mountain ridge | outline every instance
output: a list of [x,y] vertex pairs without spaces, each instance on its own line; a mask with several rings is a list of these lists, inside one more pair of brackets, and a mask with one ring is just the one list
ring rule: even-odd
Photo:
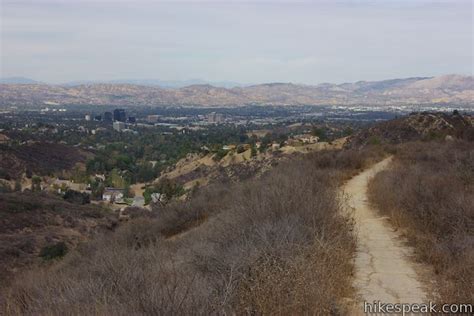
[[91,83],[74,86],[49,85],[45,84],[1,84],[0,99],[0,105],[38,105],[54,103],[65,105],[72,104],[134,106],[151,106],[174,105],[197,106],[237,106],[253,104],[260,105],[341,105],[362,104],[375,105],[430,104],[456,103],[466,105],[474,105],[474,80],[473,76],[451,75],[445,75],[437,77],[417,77],[376,81],[360,81],[353,83],[308,85],[289,83],[276,82],[229,88],[214,86],[208,83],[191,85],[179,88],[172,88],[122,83]]
[[103,80],[75,80],[63,82],[55,84],[44,81],[39,81],[25,77],[15,76],[13,77],[8,77],[0,78],[0,84],[42,84],[54,86],[72,87],[81,85],[102,84],[129,84],[133,85],[157,87],[168,88],[180,88],[193,85],[209,84],[218,87],[223,87],[228,88],[248,86],[252,84],[241,83],[232,81],[207,81],[202,79],[172,80],[164,80],[151,78],[137,79],[125,79]]
[[42,84],[42,82],[29,78],[25,77],[17,76],[13,77],[8,77],[0,78],[0,84]]

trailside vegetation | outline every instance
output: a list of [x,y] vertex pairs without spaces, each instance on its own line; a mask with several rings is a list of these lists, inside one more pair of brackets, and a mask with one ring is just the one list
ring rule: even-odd
[[474,294],[472,287],[474,280],[474,147],[472,142],[457,140],[447,141],[417,142],[403,144],[397,149],[392,168],[376,175],[369,185],[370,199],[382,212],[390,217],[391,222],[407,236],[410,243],[414,246],[416,258],[422,262],[430,264],[433,268],[437,282],[436,291],[441,302],[474,302]]
[[100,236],[70,252],[61,260],[50,266],[32,270],[16,280],[7,294],[6,312],[24,314],[107,314],[111,315],[148,314],[340,314],[345,312],[344,298],[352,296],[351,277],[353,272],[352,259],[356,246],[352,221],[344,216],[338,188],[342,181],[362,169],[382,155],[380,151],[366,151],[345,150],[317,152],[277,166],[259,178],[231,185],[213,185],[198,189],[188,201],[172,201],[146,217],[132,219],[113,232]]

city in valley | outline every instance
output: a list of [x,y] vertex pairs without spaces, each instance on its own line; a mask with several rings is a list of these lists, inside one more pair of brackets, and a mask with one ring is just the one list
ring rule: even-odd
[[398,315],[474,315],[474,140],[473,13],[471,1],[291,1],[287,0],[213,1],[1,0],[0,65],[0,315]]

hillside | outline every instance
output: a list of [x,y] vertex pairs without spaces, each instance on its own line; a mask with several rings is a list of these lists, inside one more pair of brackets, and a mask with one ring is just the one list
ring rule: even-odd
[[470,140],[474,140],[474,116],[470,115],[422,112],[424,113],[413,113],[407,116],[388,121],[378,123],[371,127],[360,131],[349,138],[345,145],[351,148],[377,144],[396,144],[409,141],[439,139],[447,138],[456,138]]
[[157,181],[164,179],[164,178],[172,180],[187,189],[191,189],[196,186],[201,187],[208,184],[217,183],[235,183],[259,177],[276,166],[300,156],[326,150],[332,150],[341,149],[345,141],[345,137],[329,143],[325,142],[320,142],[313,144],[294,146],[287,145],[277,150],[269,150],[263,153],[258,151],[253,158],[251,153],[251,149],[238,153],[234,150],[229,151],[221,160],[215,160],[215,154],[189,154],[184,158],[179,161],[173,166],[164,171]]
[[163,206],[156,217],[132,219],[108,235],[96,237],[86,245],[70,253],[55,265],[35,269],[18,277],[10,288],[6,308],[9,313],[26,314],[84,314],[97,313],[103,315],[148,314],[171,315],[248,314],[304,314],[310,311],[316,314],[344,314],[345,298],[352,294],[351,281],[352,269],[351,260],[356,246],[351,223],[342,216],[336,192],[340,181],[379,158],[378,154],[352,151],[325,151],[306,155],[274,168],[261,178],[228,185],[219,184],[199,189],[189,201],[176,201]]
[[[341,148],[345,138],[331,143],[320,143],[260,153],[231,151],[217,160],[212,154],[188,155],[162,175],[190,189],[187,199],[175,199],[150,210],[129,209],[131,217],[115,228],[115,216],[93,206],[75,206],[55,197],[28,193],[11,193],[0,195],[1,237],[7,276],[15,275],[0,306],[8,314],[72,314],[97,313],[106,315],[139,314],[297,314],[346,315],[361,296],[368,301],[387,299],[422,302],[434,289],[425,287],[424,273],[408,254],[413,250],[428,273],[431,266],[443,270],[429,282],[452,283],[442,295],[444,302],[466,301],[473,295],[468,294],[472,278],[472,235],[472,208],[466,207],[472,199],[472,143],[461,139],[471,139],[473,117],[469,115],[433,113],[415,113],[405,117],[377,124],[352,136],[345,148]],[[398,208],[408,206],[419,213],[417,228],[430,239],[410,240],[413,247],[404,245],[405,230],[394,231],[399,217],[382,203],[394,203]],[[53,264],[45,264],[39,254],[62,241],[73,250]],[[375,201],[387,216],[380,217],[379,210],[370,208],[367,193],[374,201],[374,188],[389,192],[392,187],[396,188],[392,195],[377,193]],[[395,176],[384,179],[387,172],[403,172],[408,173],[394,182]],[[410,154],[414,159],[423,172],[411,168]],[[375,186],[369,184],[375,173],[381,183]],[[451,223],[453,228],[449,233],[442,230],[444,223]],[[431,179],[432,170],[425,168],[434,168],[441,176]],[[391,162],[407,161],[392,170]],[[394,263],[403,274],[393,274]],[[430,188],[420,191],[421,180]],[[439,191],[438,203],[430,202]],[[364,251],[371,254],[369,263]],[[442,205],[440,212],[432,210]],[[383,160],[390,152],[393,157]]]
[[5,284],[13,275],[32,264],[44,262],[40,255],[45,246],[54,246],[63,241],[70,250],[80,243],[99,231],[111,229],[117,224],[114,215],[94,205],[78,205],[67,202],[60,198],[46,194],[32,193],[26,192],[0,193],[0,263],[2,267],[0,274],[0,283]]
[[0,144],[0,177],[8,179],[17,179],[21,177],[23,173],[27,171],[39,175],[46,175],[58,172],[58,173],[72,169],[78,163],[84,163],[89,155],[91,154],[77,148],[60,144],[41,142],[43,143],[37,143],[14,146]]
[[452,103],[473,106],[474,94],[474,81],[472,76],[447,75],[433,78],[417,78],[397,79],[371,82],[361,81],[355,83],[333,84],[327,83],[313,86],[288,83],[273,83],[231,88],[217,87],[207,84],[200,84],[174,89],[155,86],[117,83],[103,83],[66,86],[39,84],[0,84],[0,105],[6,106],[41,105],[55,103],[62,105],[74,104],[127,106],[132,105],[139,106],[183,105],[192,106],[238,106],[251,104],[272,105],[348,105],[353,104],[386,105]]

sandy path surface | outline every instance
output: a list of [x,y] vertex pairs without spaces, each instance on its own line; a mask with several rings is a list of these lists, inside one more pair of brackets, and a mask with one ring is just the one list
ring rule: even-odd
[[418,303],[427,302],[427,295],[419,279],[420,267],[410,259],[412,250],[404,244],[400,237],[387,222],[387,218],[382,216],[368,204],[367,187],[371,177],[389,165],[391,158],[387,158],[348,181],[343,189],[347,197],[347,205],[352,209],[356,224],[356,230],[358,234],[358,246],[355,263],[356,271],[354,285],[358,292],[358,301],[361,305],[363,301],[372,302],[377,300],[388,303]]

